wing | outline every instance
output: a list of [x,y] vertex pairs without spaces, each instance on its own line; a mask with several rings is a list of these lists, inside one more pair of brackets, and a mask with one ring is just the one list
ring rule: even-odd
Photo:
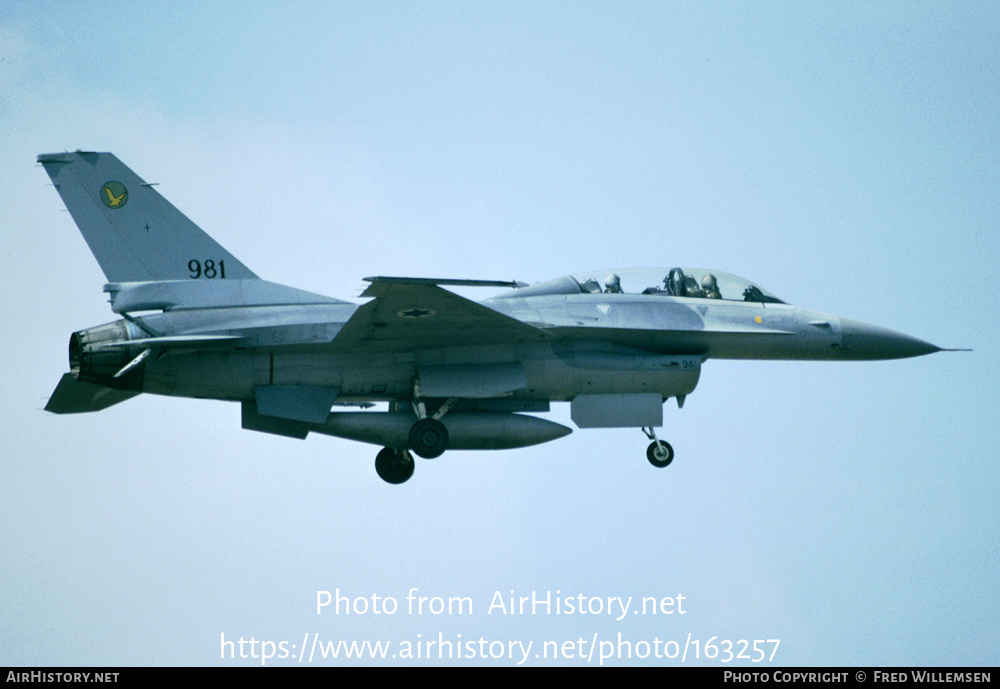
[[361,296],[376,298],[359,308],[333,341],[333,347],[342,349],[401,350],[476,344],[500,344],[535,341],[552,337],[547,332],[495,311],[487,307],[422,280],[391,279],[374,281]]

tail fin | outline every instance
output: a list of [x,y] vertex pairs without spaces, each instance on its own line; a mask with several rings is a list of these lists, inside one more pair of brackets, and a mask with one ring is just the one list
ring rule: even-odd
[[77,152],[39,155],[38,159],[51,179],[107,278],[112,283],[206,278],[255,279],[256,275],[197,226],[126,166],[110,153]]

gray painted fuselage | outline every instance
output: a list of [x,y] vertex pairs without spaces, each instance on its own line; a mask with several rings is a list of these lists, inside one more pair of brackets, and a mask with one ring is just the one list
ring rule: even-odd
[[[482,303],[498,312],[540,328],[553,336],[543,341],[430,347],[397,352],[387,343],[362,341],[347,349],[335,338],[359,307],[348,303],[182,309],[140,317],[142,324],[166,336],[214,335],[237,338],[215,347],[169,349],[145,366],[141,391],[157,394],[232,400],[253,400],[255,387],[270,385],[326,386],[339,389],[338,402],[405,401],[411,397],[418,368],[516,363],[523,367],[527,384],[505,396],[521,399],[566,401],[583,392],[594,394],[661,393],[665,398],[689,394],[695,387],[702,362],[707,359],[852,360],[902,358],[938,351],[933,345],[890,330],[784,304],[716,301],[657,295],[600,294],[517,296],[515,291]],[[119,321],[120,327],[140,344],[120,347],[123,362],[139,353],[146,333],[129,321]]]
[[[711,359],[860,360],[909,357],[939,351],[933,345],[883,328],[794,307],[743,278],[710,269],[662,268],[600,271],[556,278],[531,285],[479,280],[373,277],[359,305],[265,281],[180,212],[111,153],[46,153],[38,157],[106,276],[112,309],[122,319],[72,334],[69,347],[70,373],[63,376],[45,409],[60,414],[98,411],[142,393],[240,402],[243,428],[297,438],[316,432],[385,446],[376,459],[378,475],[393,484],[407,480],[414,470],[410,451],[430,459],[448,449],[502,449],[550,441],[570,433],[570,428],[528,414],[548,411],[552,402],[570,402],[573,422],[580,428],[641,427],[652,441],[646,457],[659,468],[670,463],[673,449],[655,437],[665,399],[683,400],[696,388],[704,361]],[[442,287],[509,287],[491,299],[476,303]],[[339,407],[369,405],[388,402],[388,411],[330,411]]]

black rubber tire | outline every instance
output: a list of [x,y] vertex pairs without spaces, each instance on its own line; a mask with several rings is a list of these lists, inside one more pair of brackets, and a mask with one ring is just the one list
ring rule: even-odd
[[[671,445],[664,441],[653,441],[647,449],[647,459],[652,465],[658,468],[663,468],[669,465],[673,461],[674,455],[674,451]],[[659,448],[662,444],[662,450]]]
[[376,455],[375,466],[376,472],[381,479],[391,484],[400,484],[405,482],[414,474],[415,463],[410,455],[404,451],[384,448]]
[[443,423],[437,419],[426,418],[417,421],[411,429],[408,436],[410,449],[422,458],[429,459],[440,456],[447,448],[449,440],[448,432]]

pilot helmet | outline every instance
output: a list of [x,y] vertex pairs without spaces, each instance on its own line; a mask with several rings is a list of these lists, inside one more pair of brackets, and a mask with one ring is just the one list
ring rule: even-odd
[[604,283],[606,292],[621,293],[620,278],[616,273],[610,273],[605,279]]
[[707,274],[701,281],[701,288],[706,291],[718,291],[717,280],[715,276],[711,274]]

